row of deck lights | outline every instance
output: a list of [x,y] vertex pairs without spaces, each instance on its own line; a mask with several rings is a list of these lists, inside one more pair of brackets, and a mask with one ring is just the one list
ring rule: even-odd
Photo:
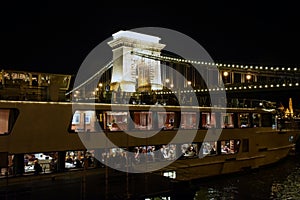
[[154,58],[167,60],[179,62],[184,63],[196,64],[200,65],[215,66],[219,67],[236,68],[247,69],[264,70],[283,71],[300,71],[297,67],[291,68],[293,67],[277,67],[259,66],[255,66],[249,65],[251,66],[245,65],[231,64],[217,63],[209,62],[197,61],[182,59],[165,56],[157,55],[153,55],[141,53],[136,53],[139,55],[147,57],[152,57]]
[[[285,84],[287,83],[279,84],[269,84],[261,85],[244,86],[226,87],[220,87],[205,89],[186,90],[176,91],[161,91],[155,93],[157,94],[168,94],[187,93],[193,93],[217,91],[223,91],[241,90],[245,90],[250,89],[248,90],[257,89],[278,88],[285,87],[299,87],[299,83],[298,82],[296,83],[291,83]],[[96,88],[95,91],[92,92],[93,95],[96,95],[96,91],[99,91],[99,88]],[[79,91],[75,91],[74,97],[78,97],[76,96],[80,93]],[[100,87],[100,84],[99,85]]]

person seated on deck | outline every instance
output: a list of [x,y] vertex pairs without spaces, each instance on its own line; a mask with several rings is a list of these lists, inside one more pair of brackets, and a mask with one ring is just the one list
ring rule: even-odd
[[173,130],[174,128],[175,127],[170,124],[166,124],[161,128],[164,130]]
[[187,157],[192,157],[196,155],[196,151],[192,145],[186,150],[185,155]]
[[214,147],[213,145],[210,151],[210,154],[213,155],[217,153],[215,149],[215,145]]
[[223,149],[222,147],[222,153],[228,154],[229,152],[230,154],[230,150],[226,144]]
[[35,160],[34,161],[34,171],[35,169],[34,174],[36,175],[40,174],[39,173],[43,171],[42,168],[37,159]]

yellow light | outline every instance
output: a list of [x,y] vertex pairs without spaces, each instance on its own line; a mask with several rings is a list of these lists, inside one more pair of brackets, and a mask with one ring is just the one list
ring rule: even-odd
[[191,81],[188,81],[187,84],[190,85],[191,85]]
[[226,78],[229,74],[227,71],[224,71],[223,74]]
[[246,79],[249,80],[251,79],[251,75],[247,74],[249,75],[246,75]]

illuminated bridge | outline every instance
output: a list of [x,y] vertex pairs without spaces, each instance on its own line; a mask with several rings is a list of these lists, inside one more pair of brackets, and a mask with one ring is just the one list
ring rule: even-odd
[[[2,70],[0,73],[0,98],[6,99],[8,92],[15,95],[15,99],[24,99],[28,91],[27,98],[35,95],[41,100],[64,100],[67,96],[67,100],[105,102],[111,102],[116,103],[132,101],[138,103],[160,103],[172,104],[175,102],[188,103],[196,100],[190,94],[196,94],[197,99],[201,105],[206,105],[210,106],[209,93],[221,91],[226,91],[227,98],[226,101],[230,104],[240,104],[245,107],[245,99],[267,99],[272,100],[282,96],[282,101],[287,101],[289,97],[297,98],[295,91],[299,90],[300,76],[300,68],[289,66],[265,66],[246,64],[211,62],[196,60],[188,60],[177,55],[163,50],[164,44],[159,43],[160,38],[156,37],[129,31],[120,31],[113,35],[113,40],[108,43],[111,47],[113,52],[113,59],[93,75],[85,81],[75,85],[71,90],[69,86],[75,78],[75,76],[67,75],[54,75],[42,73],[32,73]],[[60,95],[53,98],[50,96],[55,92]],[[148,96],[155,96],[155,102],[153,99],[149,100]],[[20,92],[16,92],[13,88],[17,88]],[[206,81],[202,78],[205,77]]]

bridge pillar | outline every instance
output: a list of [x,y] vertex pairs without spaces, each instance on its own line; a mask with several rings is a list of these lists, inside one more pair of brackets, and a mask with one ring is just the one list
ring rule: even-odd
[[136,55],[131,52],[137,52],[145,54],[160,55],[161,49],[163,49],[166,45],[159,43],[160,38],[158,37],[148,35],[134,32],[130,31],[119,31],[113,35],[113,40],[107,43],[112,47],[113,55],[113,68],[111,82],[111,90],[116,91],[120,90],[124,92],[148,92],[152,90],[161,90],[162,88],[160,61],[155,60],[143,57]]

